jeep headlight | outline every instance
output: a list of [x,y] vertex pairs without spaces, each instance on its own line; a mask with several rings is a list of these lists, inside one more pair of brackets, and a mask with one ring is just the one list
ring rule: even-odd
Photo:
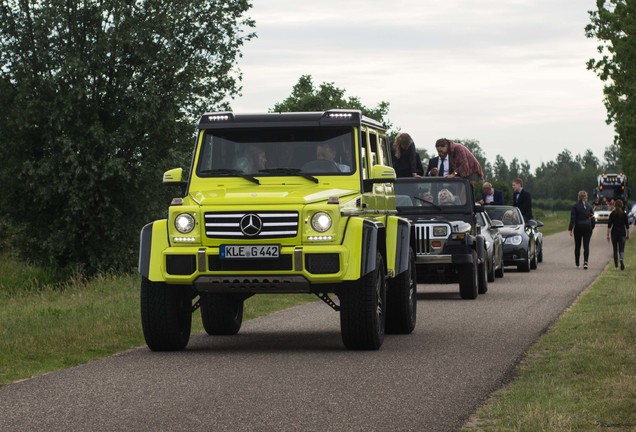
[[189,214],[185,213],[180,213],[182,214],[177,215],[174,222],[175,227],[177,231],[183,234],[187,234],[193,230],[195,225],[195,221],[193,217]]
[[330,229],[332,224],[331,216],[328,213],[320,211],[322,212],[317,212],[312,216],[311,221],[311,225],[314,230],[318,232],[324,232]]
[[436,237],[446,237],[448,233],[447,228],[448,230],[448,227],[444,225],[445,226],[434,226],[433,229],[433,235]]
[[514,235],[514,236],[507,237],[505,240],[505,244],[520,245],[522,241],[522,236],[518,235]]

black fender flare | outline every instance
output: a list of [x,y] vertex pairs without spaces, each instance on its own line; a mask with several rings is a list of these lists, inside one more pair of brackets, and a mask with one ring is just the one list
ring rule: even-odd
[[377,222],[369,220],[364,220],[363,222],[361,263],[360,278],[376,270],[376,263],[377,261],[376,256],[378,252],[378,234],[382,226]]
[[148,279],[150,270],[150,257],[152,246],[152,233],[154,221],[146,225],[141,229],[140,236],[139,257],[138,266],[138,270],[140,274],[144,277]]

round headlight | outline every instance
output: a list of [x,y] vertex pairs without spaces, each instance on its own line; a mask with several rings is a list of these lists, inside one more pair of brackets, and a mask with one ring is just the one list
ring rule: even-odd
[[318,232],[324,232],[330,229],[332,224],[332,220],[330,215],[325,212],[317,212],[312,216],[311,223],[313,229]]
[[513,235],[513,236],[506,238],[505,243],[508,244],[517,245],[521,244],[522,240],[522,237],[519,235]]
[[194,219],[191,215],[186,213],[182,213],[177,216],[174,223],[176,228],[180,233],[185,234],[190,232],[194,229],[195,223]]

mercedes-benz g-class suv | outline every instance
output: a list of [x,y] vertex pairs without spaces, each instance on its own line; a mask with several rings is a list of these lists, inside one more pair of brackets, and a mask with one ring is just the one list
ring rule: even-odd
[[459,283],[459,292],[462,299],[475,299],[478,294],[486,293],[488,286],[485,238],[480,234],[476,218],[477,212],[483,211],[483,207],[475,202],[473,188],[468,180],[463,178],[423,177],[421,178],[398,178],[395,183],[396,205],[399,215],[410,219],[415,226],[415,242],[417,277],[420,283]]
[[263,293],[313,293],[340,314],[342,340],[348,349],[379,349],[386,333],[411,333],[416,324],[416,289],[415,258],[411,243],[411,223],[397,215],[394,192],[395,171],[390,165],[390,151],[384,126],[354,110],[331,110],[324,112],[237,114],[231,112],[209,113],[201,117],[189,175],[186,180],[182,167],[164,173],[164,184],[183,187],[183,193],[172,200],[166,219],[155,221],[143,227],[140,238],[141,308],[142,326],[147,345],[153,350],[179,350],[185,348],[190,338],[192,313],[199,307],[204,328],[209,335],[235,335],[241,327],[244,301],[250,296]]

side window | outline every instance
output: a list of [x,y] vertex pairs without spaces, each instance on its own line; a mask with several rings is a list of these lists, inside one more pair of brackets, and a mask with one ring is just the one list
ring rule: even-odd
[[379,139],[378,152],[380,164],[384,165],[389,166],[391,165],[388,158],[389,158],[388,142],[385,136],[379,136]]
[[361,163],[362,173],[363,179],[369,178],[368,171],[368,165],[367,142],[367,132],[365,128],[361,128],[360,133],[360,147],[362,160]]
[[378,164],[381,163],[379,157],[378,148],[377,135],[374,131],[370,131],[369,134],[369,142],[372,159],[371,161],[371,165],[373,166]]

